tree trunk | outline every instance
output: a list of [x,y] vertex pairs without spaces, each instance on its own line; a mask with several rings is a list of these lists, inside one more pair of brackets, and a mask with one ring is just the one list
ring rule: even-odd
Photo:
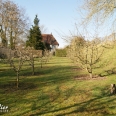
[[19,86],[19,71],[17,71],[17,89]]
[[88,68],[87,66],[86,70],[88,71],[90,78],[93,78],[92,72],[92,68],[90,67]]
[[115,84],[111,84],[110,91],[111,96],[112,95],[116,94],[116,85]]
[[11,29],[10,36],[10,48],[13,49],[13,39],[12,35],[12,31]]
[[34,64],[32,67],[33,72],[32,70],[32,75],[34,75],[35,74],[34,69]]
[[41,57],[41,69],[42,67],[42,61],[43,61]]
[[32,65],[32,75],[34,75],[35,74],[34,69],[34,60],[33,58]]
[[90,78],[93,78],[92,72],[88,74],[90,75]]

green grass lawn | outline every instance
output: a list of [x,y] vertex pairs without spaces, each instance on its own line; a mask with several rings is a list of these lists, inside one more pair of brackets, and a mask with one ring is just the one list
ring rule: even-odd
[[[77,70],[75,65],[67,58],[63,57],[53,57],[48,63],[43,65],[43,68],[40,68],[40,64],[36,61],[35,70],[35,74],[33,77],[31,74],[31,67],[27,66],[29,65],[23,66],[21,73],[20,71],[20,78],[19,89],[16,88],[16,76],[15,72],[11,69],[10,68],[8,64],[5,64],[1,63],[0,70],[0,104],[4,105],[9,107],[7,113],[0,113],[1,115],[6,116],[116,116],[116,95],[110,96],[109,93],[110,84],[116,82],[116,78],[115,74],[107,75],[105,79],[87,80],[80,80],[73,78],[77,76],[79,76],[84,73],[85,75],[86,73],[78,69]],[[96,73],[100,72],[101,74],[104,70],[97,69],[98,71],[95,70]]]

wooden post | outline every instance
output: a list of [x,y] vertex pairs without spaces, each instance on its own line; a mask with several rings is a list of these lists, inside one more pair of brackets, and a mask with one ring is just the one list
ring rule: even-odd
[[116,94],[116,85],[115,84],[111,84],[110,93],[112,95]]

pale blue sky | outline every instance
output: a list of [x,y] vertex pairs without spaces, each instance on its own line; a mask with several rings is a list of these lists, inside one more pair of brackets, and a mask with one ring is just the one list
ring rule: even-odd
[[77,10],[81,5],[83,0],[12,0],[20,6],[26,9],[26,13],[30,19],[32,24],[36,14],[37,14],[39,19],[40,19],[40,25],[44,25],[47,29],[47,32],[45,33],[52,33],[56,39],[59,42],[60,46],[58,47],[64,47],[66,45],[65,43],[60,36],[59,33],[62,35],[62,33],[65,33],[65,35],[70,35],[70,32],[68,31],[72,31],[74,29],[74,25],[77,19],[79,18]]

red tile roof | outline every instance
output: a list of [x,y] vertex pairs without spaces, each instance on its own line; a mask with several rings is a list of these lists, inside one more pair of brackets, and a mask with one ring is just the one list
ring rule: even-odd
[[58,45],[59,47],[59,44],[52,34],[42,34],[42,41],[51,45]]

